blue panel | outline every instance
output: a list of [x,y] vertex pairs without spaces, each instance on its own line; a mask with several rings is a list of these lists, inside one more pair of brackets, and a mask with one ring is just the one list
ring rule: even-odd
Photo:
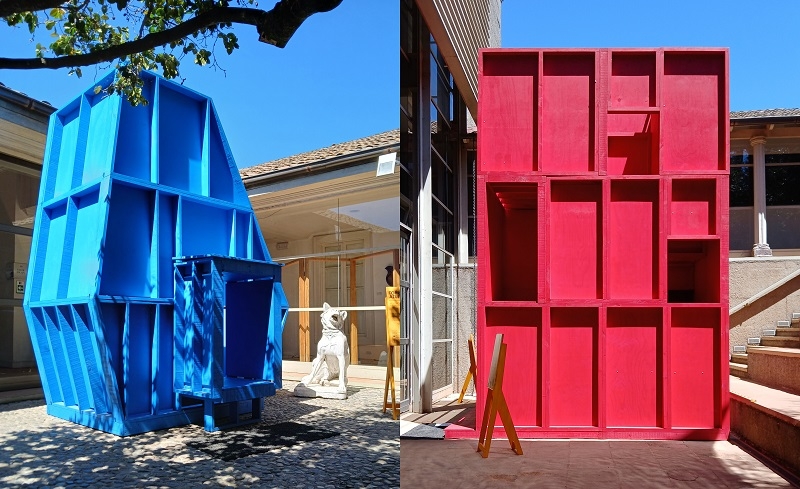
[[235,256],[242,258],[250,258],[248,245],[250,230],[251,214],[238,211],[236,212],[235,247]]
[[[102,303],[100,306],[100,317],[104,342],[100,347],[104,349],[108,361],[104,368],[107,377],[111,377],[116,384],[116,388],[119,389],[124,385],[123,372],[124,368],[123,359],[123,329],[125,324],[126,314],[126,304],[116,304]],[[112,410],[121,412],[122,406],[112,406]],[[121,398],[121,393],[118,391],[112,394],[116,397]]]
[[92,329],[88,306],[84,304],[76,304],[73,311],[78,338],[82,351],[81,357],[85,370],[83,374],[87,377],[90,400],[90,407],[98,413],[109,413],[104,379],[102,375],[102,363],[99,358],[99,353],[95,333]]
[[72,180],[75,170],[80,121],[79,117],[80,107],[79,101],[64,112],[59,112],[59,116],[63,129],[61,135],[61,144],[57,166],[54,178],[55,178],[54,191],[52,197],[58,197],[69,191],[72,187]]
[[228,376],[252,379],[260,379],[264,371],[264,355],[267,345],[273,281],[269,280],[261,280],[248,282],[228,282],[226,289],[226,369]]
[[173,306],[158,306],[156,329],[154,341],[154,348],[152,372],[152,381],[154,386],[153,403],[156,413],[174,410],[173,377],[173,354],[174,350],[173,341],[174,330],[173,325]]
[[269,326],[269,341],[267,349],[264,375],[261,377],[267,380],[273,380],[277,388],[282,388],[282,336],[288,314],[289,306],[285,293],[280,282],[275,282],[273,286],[272,295],[272,302],[273,306]]
[[66,221],[64,233],[64,238],[61,244],[62,252],[56,297],[61,299],[67,296],[71,271],[72,258],[75,247],[75,232],[77,217],[77,211],[74,199],[68,198],[66,203],[67,207]]
[[158,112],[159,122],[159,183],[201,195],[202,152],[206,103],[186,96],[170,88],[170,84],[162,83],[160,87]]
[[153,238],[153,226],[155,191],[114,183],[110,193],[110,206],[105,244],[101,251],[103,260],[100,290],[102,295],[116,295],[140,297],[155,297],[156,279],[151,260],[151,245]]
[[158,246],[157,250],[158,270],[158,297],[165,298],[173,298],[174,276],[172,258],[177,255],[176,246],[176,233],[177,221],[178,197],[162,193],[159,193],[158,212]]
[[147,181],[151,181],[151,128],[153,105],[153,87],[156,79],[146,79],[144,82],[143,95],[150,103],[134,107],[126,102],[120,103],[120,111],[119,130],[117,134],[117,143],[115,152],[114,171],[123,174]]
[[75,394],[75,399],[76,403],[80,409],[89,409],[91,406],[89,400],[86,380],[84,377],[84,365],[81,359],[81,350],[77,338],[77,332],[74,326],[73,321],[72,310],[70,306],[60,306],[56,308],[58,322],[60,326],[62,345],[64,347],[65,355],[68,361],[69,377],[71,381],[71,387]]
[[233,181],[233,175],[238,173],[233,159],[225,151],[222,140],[222,136],[217,125],[216,117],[211,117],[210,120],[212,127],[210,134],[210,159],[209,163],[210,175],[210,191],[212,197],[230,202],[234,202]]
[[221,144],[220,154],[224,153],[230,169],[233,199],[232,200],[236,205],[250,206],[249,197],[242,181],[231,150],[229,146],[217,113],[212,102],[211,127],[212,137],[218,136],[217,140],[212,139],[212,144]]
[[[182,256],[190,256],[208,254],[225,255],[229,254],[233,214],[234,211],[197,203],[184,198],[182,210]],[[208,231],[214,229],[213,233]]]
[[198,395],[204,390],[211,387],[209,382],[203,383],[204,367],[209,358],[204,348],[204,320],[207,310],[204,300],[204,283],[210,271],[204,270],[206,264],[201,263],[199,267],[195,261],[192,265],[191,286],[190,290],[191,300],[187,305],[187,310],[191,310],[191,327],[187,329],[187,342],[192,360],[186,364],[190,367],[187,371],[192,392]]
[[101,213],[102,208],[99,201],[99,189],[95,189],[87,194],[74,198],[76,215],[74,235],[78,240],[72,251],[71,265],[69,276],[68,290],[66,296],[71,298],[86,297],[97,292],[97,278],[99,261],[97,256],[102,235],[102,222],[104,217]]
[[108,131],[116,126],[119,113],[120,99],[115,97],[109,97],[103,95],[90,95],[87,101],[91,106],[91,111],[88,120],[85,155],[82,178],[79,185],[94,181],[100,178],[103,174],[111,171],[116,131]]
[[186,362],[191,359],[189,346],[187,342],[188,328],[191,328],[190,296],[191,282],[182,277],[190,276],[191,265],[179,265],[175,267],[174,318],[174,357],[173,386],[176,391],[183,390],[187,384],[187,367]]
[[67,225],[67,205],[65,203],[52,209],[45,210],[46,216],[43,225],[47,230],[47,237],[46,248],[38,247],[39,253],[44,252],[44,256],[37,257],[37,268],[42,267],[42,278],[38,288],[35,284],[34,289],[40,288],[40,301],[56,299],[63,254],[63,245],[66,237]]
[[61,145],[63,130],[62,120],[58,112],[54,112],[50,117],[47,137],[45,158],[43,161],[43,167],[41,177],[41,186],[39,194],[39,204],[49,201],[53,198],[56,184],[60,157],[59,149]]
[[125,325],[125,336],[123,341],[124,375],[124,400],[128,417],[151,413],[152,384],[151,379],[153,333],[155,322],[155,306],[136,304],[130,304],[127,321]]
[[50,350],[51,350],[56,368],[55,370],[64,404],[67,406],[72,406],[76,405],[76,399],[74,389],[71,378],[70,363],[62,342],[61,333],[56,311],[54,307],[46,307],[44,311],[45,326]]
[[30,308],[28,319],[29,329],[34,349],[37,353],[37,363],[46,397],[48,403],[54,403],[63,402],[63,396],[60,389],[58,377],[56,370],[57,368],[56,361],[53,357],[53,351],[49,344],[49,339],[44,316],[44,308]]
[[263,239],[262,239],[260,231],[257,226],[253,226],[251,229],[252,238],[251,236],[252,248],[252,259],[256,260],[269,261],[270,259]]

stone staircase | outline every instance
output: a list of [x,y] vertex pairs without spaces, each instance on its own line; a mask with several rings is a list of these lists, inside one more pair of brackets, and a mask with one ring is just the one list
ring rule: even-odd
[[748,354],[755,352],[760,355],[766,351],[769,355],[771,350],[766,350],[762,347],[789,348],[800,349],[800,313],[793,313],[791,320],[785,320],[777,321],[776,328],[763,330],[761,338],[748,338],[748,346],[733,346],[733,352],[730,357],[730,374],[743,379],[748,379]]
[[749,338],[747,346],[734,346],[730,359],[730,401],[731,437],[775,464],[795,480],[800,472],[800,313],[793,313],[791,319],[779,321],[774,329],[763,330],[761,338]]

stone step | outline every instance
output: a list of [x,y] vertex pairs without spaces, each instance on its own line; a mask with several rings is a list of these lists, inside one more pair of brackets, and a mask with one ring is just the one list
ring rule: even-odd
[[743,364],[731,362],[730,361],[729,366],[730,374],[737,377],[744,379],[748,379],[748,366]]
[[35,372],[30,374],[10,375],[6,375],[0,376],[0,392],[39,388],[41,387],[41,381],[38,373]]
[[773,337],[762,337],[760,343],[761,346],[777,347],[788,348],[800,348],[800,338],[792,337],[775,336]]
[[748,355],[745,353],[733,353],[730,358],[730,362],[733,363],[743,365],[747,365],[748,361]]
[[791,337],[796,337],[800,338],[800,327],[780,327],[775,330],[776,332],[776,336]]
[[[764,346],[748,348],[748,379],[763,385],[769,387],[800,395],[800,378],[797,374],[800,369],[800,349]],[[772,339],[783,339],[779,336]]]
[[730,407],[731,435],[735,441],[741,441],[749,447],[755,450],[790,474],[800,474],[800,396],[767,387],[756,383],[731,376],[730,381],[731,400]]

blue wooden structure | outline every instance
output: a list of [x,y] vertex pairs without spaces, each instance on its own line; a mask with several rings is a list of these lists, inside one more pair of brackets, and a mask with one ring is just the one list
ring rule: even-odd
[[[280,280],[280,266],[271,260],[211,99],[153,74],[143,73],[147,105],[132,107],[118,95],[95,94],[94,86],[51,116],[35,225],[24,305],[49,414],[118,435],[129,435],[203,420],[207,430],[259,420],[263,398],[281,387],[281,335],[288,307]],[[108,85],[113,73],[96,84]]]

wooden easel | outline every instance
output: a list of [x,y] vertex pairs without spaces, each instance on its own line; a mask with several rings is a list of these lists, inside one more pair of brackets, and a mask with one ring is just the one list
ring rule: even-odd
[[477,449],[483,458],[488,458],[496,415],[499,414],[512,449],[516,454],[522,456],[523,452],[502,391],[502,387],[507,345],[503,343],[503,334],[497,334],[488,381],[488,389],[480,435]]
[[460,395],[458,399],[458,403],[463,403],[463,398],[469,385],[470,380],[477,377],[476,363],[474,347],[474,338],[472,333],[469,338],[468,343],[470,362],[470,366],[461,390]]
[[[388,352],[386,378],[383,402],[383,411],[385,414],[387,408],[392,408],[392,415],[395,420],[399,418],[399,405],[396,400],[394,374],[395,356],[395,350],[400,344],[400,287],[386,287],[386,296],[385,300],[386,310],[386,328],[387,348]],[[391,389],[391,403],[387,403],[390,387]]]

